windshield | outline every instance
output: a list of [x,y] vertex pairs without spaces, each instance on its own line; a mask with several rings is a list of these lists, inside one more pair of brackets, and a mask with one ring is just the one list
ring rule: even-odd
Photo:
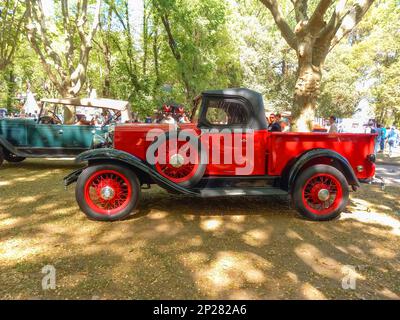
[[52,103],[44,103],[40,116],[41,123],[57,123],[67,125],[88,125],[103,126],[112,122],[117,122],[126,117],[124,112],[104,108],[100,108],[66,105]]

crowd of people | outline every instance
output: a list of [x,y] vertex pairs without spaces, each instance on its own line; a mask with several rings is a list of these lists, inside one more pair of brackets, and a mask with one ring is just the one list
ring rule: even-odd
[[[174,124],[181,123],[189,123],[190,120],[182,105],[166,105],[166,104],[162,106],[162,110],[158,111],[153,117],[149,116],[146,116],[144,122],[147,123]],[[137,118],[136,122],[140,122]]]
[[391,155],[394,148],[400,146],[400,131],[395,126],[387,127],[380,124],[375,125],[371,123],[367,128],[366,133],[377,133],[375,141],[375,153],[383,153],[387,147],[388,151],[388,154]]

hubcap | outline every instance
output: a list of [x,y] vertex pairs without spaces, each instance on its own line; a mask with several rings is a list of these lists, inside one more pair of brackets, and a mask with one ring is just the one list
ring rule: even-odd
[[330,195],[329,190],[327,189],[321,189],[320,191],[319,189],[318,195],[318,199],[321,201],[327,201],[329,199]]
[[115,194],[115,192],[113,188],[109,186],[106,186],[102,188],[100,192],[101,196],[104,200],[109,200],[113,198]]
[[174,168],[178,168],[182,166],[184,163],[184,157],[182,155],[178,154],[175,154],[170,157],[170,163]]

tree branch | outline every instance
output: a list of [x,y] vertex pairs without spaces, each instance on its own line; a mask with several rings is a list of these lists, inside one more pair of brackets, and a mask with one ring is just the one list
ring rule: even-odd
[[292,3],[295,11],[296,21],[298,22],[308,20],[307,10],[308,8],[308,0],[291,0]]
[[335,33],[329,51],[331,51],[336,44],[340,42],[340,40],[353,30],[358,23],[359,23],[370,7],[373,4],[374,0],[360,0],[354,4],[350,10],[338,20],[338,24],[334,27]]
[[308,23],[308,27],[311,31],[320,29],[320,27],[324,25],[324,15],[331,5],[333,1],[331,0],[320,0],[315,10],[310,18]]
[[285,20],[281,11],[278,3],[277,0],[259,0],[268,8],[272,15],[276,24],[278,27],[283,37],[286,41],[289,46],[295,50],[297,50],[297,41],[296,37],[294,33],[288,24]]
[[161,16],[161,19],[167,33],[168,38],[168,42],[171,50],[174,56],[177,61],[181,60],[181,55],[179,51],[175,40],[172,34],[172,33],[168,17],[165,13],[164,15]]

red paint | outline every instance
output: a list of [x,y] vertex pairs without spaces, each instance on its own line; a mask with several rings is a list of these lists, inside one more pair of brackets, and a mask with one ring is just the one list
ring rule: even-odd
[[[265,130],[258,130],[250,133],[254,140],[254,158],[251,154],[246,160],[253,168],[251,175],[265,175],[280,176],[283,170],[290,161],[298,157],[307,151],[317,148],[332,150],[346,158],[350,163],[358,179],[371,178],[375,172],[375,165],[367,159],[367,155],[374,153],[374,134],[360,134],[342,133],[338,134],[316,133],[286,133],[276,132],[272,133]],[[134,155],[146,162],[146,150],[153,141],[146,141],[146,135],[149,130],[156,129],[164,132],[173,127],[163,124],[126,124],[115,126],[114,147]],[[233,139],[234,135],[248,141],[252,138],[241,133],[210,133],[200,136],[211,160],[213,148],[220,156],[221,164],[208,163],[205,175],[233,176],[237,174],[235,169],[245,167],[245,164],[231,163],[224,162],[225,155],[233,157],[234,145],[221,148],[223,139]],[[180,129],[194,129],[197,135],[200,135],[200,131],[195,124],[180,124]],[[241,146],[243,156],[247,141],[244,141]],[[320,163],[329,163],[329,159],[319,159]],[[363,166],[363,171],[359,172],[356,167]]]
[[[122,174],[113,170],[102,170],[94,173],[87,181],[84,188],[84,195],[86,203],[96,212],[100,214],[111,215],[117,214],[127,206],[132,194],[132,188],[128,179]],[[103,199],[101,195],[101,189],[108,186],[114,190],[114,194],[112,198],[108,200]]]
[[[302,198],[304,206],[306,207],[308,211],[318,215],[326,215],[331,213],[339,207],[342,199],[343,192],[342,187],[339,181],[336,177],[330,174],[324,174],[318,173],[308,179],[303,188],[302,193]],[[325,201],[321,201],[318,197],[318,193],[323,189],[328,190],[329,192],[329,199]]]
[[[375,172],[375,164],[367,160],[367,155],[374,153],[374,134],[363,134],[341,133],[337,134],[315,133],[294,133],[269,133],[267,144],[268,144],[267,151],[269,153],[268,160],[268,168],[267,173],[270,175],[280,175],[283,170],[290,160],[297,157],[307,151],[318,148],[333,150],[341,155],[349,161],[358,179],[364,179],[372,177]],[[356,167],[360,165],[364,166],[364,171],[358,172]]]

